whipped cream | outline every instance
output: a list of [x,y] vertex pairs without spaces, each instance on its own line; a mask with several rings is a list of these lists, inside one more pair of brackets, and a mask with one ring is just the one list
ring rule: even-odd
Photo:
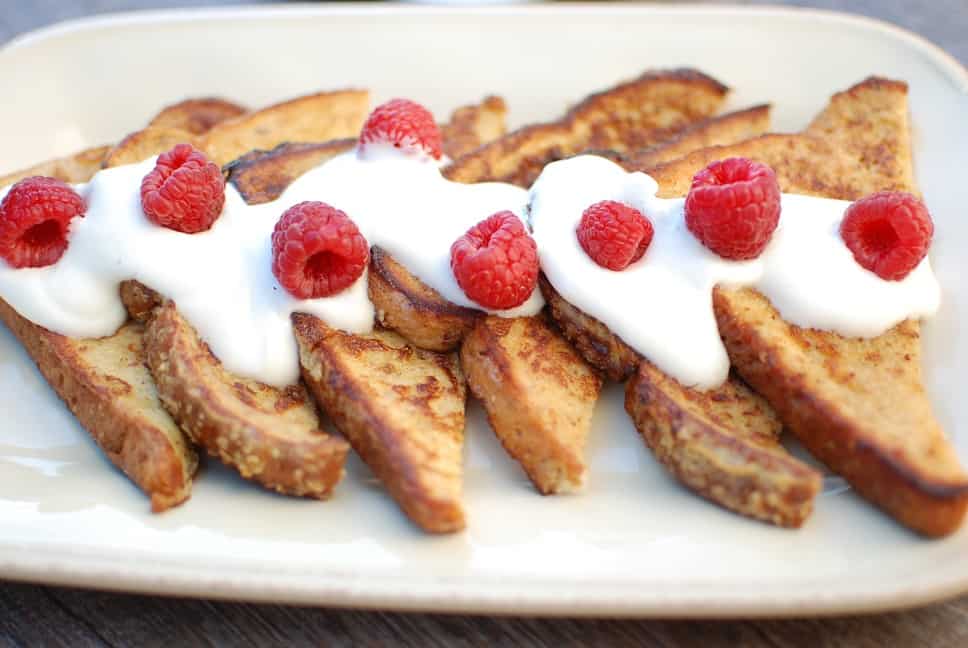
[[[684,225],[684,199],[657,198],[658,184],[645,173],[629,173],[609,160],[594,156],[581,156],[547,165],[531,189],[530,220],[544,274],[563,298],[603,323],[626,343],[683,384],[707,390],[721,384],[728,375],[729,361],[720,338],[712,307],[712,290],[716,285],[753,287],[765,295],[785,320],[800,327],[830,330],[846,336],[873,337],[886,331],[902,320],[933,315],[940,305],[940,289],[926,257],[903,281],[887,281],[858,265],[839,235],[839,224],[849,202],[790,194],[782,194],[780,222],[769,245],[758,259],[739,262],[722,259],[702,245]],[[648,215],[654,227],[654,238],[644,257],[619,273],[597,266],[581,248],[575,232],[585,208],[598,201],[610,199],[626,203]]]
[[[298,300],[280,286],[271,271],[271,232],[284,210],[307,199],[327,202],[349,214],[370,244],[380,246],[451,303],[486,310],[466,297],[450,270],[450,247],[467,229],[497,211],[509,210],[521,217],[527,202],[527,191],[504,183],[460,184],[444,180],[434,160],[404,154],[389,147],[370,147],[362,160],[355,151],[343,154],[302,175],[274,202],[248,206],[234,187],[227,185],[224,211],[209,231],[190,235],[157,226],[145,219],[140,202],[140,181],[153,168],[156,159],[100,171],[89,183],[75,186],[87,204],[86,216],[71,221],[68,250],[56,264],[43,268],[13,269],[0,260],[0,296],[26,319],[71,338],[101,337],[113,334],[128,317],[119,296],[119,282],[133,278],[171,299],[228,371],[276,386],[292,385],[299,377],[298,353],[289,317],[294,311],[315,315],[333,327],[357,334],[371,331],[375,313],[367,293],[367,273],[346,290],[327,298]],[[544,305],[537,289],[526,303],[510,311],[488,311],[503,316],[535,315]],[[9,189],[0,190],[1,200]]]

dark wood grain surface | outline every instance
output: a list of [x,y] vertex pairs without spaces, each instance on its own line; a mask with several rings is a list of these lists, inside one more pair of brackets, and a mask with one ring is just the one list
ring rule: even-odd
[[[244,645],[485,646],[574,646],[578,645],[637,646],[738,646],[782,648],[787,646],[838,647],[934,646],[939,648],[968,646],[968,597],[906,612],[860,617],[751,621],[662,621],[526,619],[363,612],[150,597],[0,582],[0,646]],[[964,63],[968,61],[968,0],[800,0],[784,4],[845,10],[885,19],[920,33],[947,50]],[[232,4],[223,0],[193,3],[167,0],[1,0],[0,5],[0,44],[19,33],[64,19],[112,11],[146,8]],[[749,0],[738,4],[778,4],[775,0]]]

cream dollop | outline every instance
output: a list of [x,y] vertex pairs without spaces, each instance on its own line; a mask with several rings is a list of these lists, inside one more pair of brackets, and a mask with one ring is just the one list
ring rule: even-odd
[[[14,269],[0,261],[0,296],[28,320],[70,337],[100,337],[113,334],[127,317],[117,289],[121,281],[134,278],[176,302],[178,308],[229,371],[279,387],[296,382],[299,375],[298,355],[290,321],[291,312],[315,314],[331,326],[358,334],[372,330],[375,312],[368,298],[366,273],[347,289],[329,298],[298,300],[281,288],[271,271],[271,232],[283,211],[307,199],[324,201],[344,211],[353,219],[370,244],[382,247],[424,282],[454,304],[481,309],[459,288],[449,266],[450,245],[467,229],[497,211],[510,210],[521,217],[527,202],[527,191],[504,183],[458,184],[442,178],[436,161],[403,154],[389,147],[370,147],[362,160],[355,151],[343,154],[302,175],[274,202],[249,206],[231,184],[227,186],[224,211],[209,232],[187,235],[151,224],[144,216],[140,203],[140,180],[154,167],[155,159],[101,171],[88,183],[76,187],[87,203],[86,215],[71,222],[68,250],[56,264],[45,268]],[[538,290],[522,305],[498,316],[536,315],[544,303]]]
[[[720,385],[727,377],[730,364],[718,332],[712,306],[712,288],[717,285],[754,287],[769,299],[785,320],[802,327],[834,331],[846,336],[873,337],[905,319],[934,315],[940,304],[940,289],[926,257],[903,281],[886,281],[858,265],[839,235],[839,223],[849,202],[790,194],[782,194],[780,223],[764,253],[755,260],[739,262],[722,259],[703,246],[688,230],[684,221],[684,199],[658,199],[656,182],[644,173],[630,173],[608,160],[594,156],[581,156],[547,165],[531,189],[530,220],[544,275],[566,300],[602,322],[638,352],[685,385],[706,389]],[[580,247],[575,232],[584,209],[596,202],[609,199],[624,202],[647,214],[655,229],[654,238],[644,257],[619,273],[596,265]]]

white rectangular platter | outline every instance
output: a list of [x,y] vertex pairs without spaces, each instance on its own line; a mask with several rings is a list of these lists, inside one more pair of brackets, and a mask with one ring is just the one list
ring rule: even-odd
[[[501,450],[476,404],[470,406],[466,455],[467,532],[448,537],[427,537],[409,524],[360,462],[352,458],[347,476],[329,503],[284,498],[262,491],[210,461],[199,476],[190,502],[164,515],[151,515],[143,495],[111,466],[53,394],[10,334],[0,331],[0,578],[158,593],[328,605],[424,610],[589,615],[718,616],[835,613],[912,605],[968,591],[968,528],[943,541],[925,541],[907,532],[830,479],[811,519],[801,531],[782,530],[735,516],[693,496],[673,482],[651,457],[623,412],[621,388],[608,388],[597,410],[589,449],[590,485],[581,496],[540,497]],[[506,97],[514,125],[555,117],[572,101],[651,67],[694,66],[733,86],[732,107],[772,101],[776,129],[799,129],[837,91],[874,73],[910,82],[918,177],[938,227],[932,259],[945,292],[943,311],[925,329],[927,383],[942,422],[968,463],[968,342],[958,334],[968,320],[968,285],[960,277],[967,247],[968,73],[926,41],[879,23],[831,14],[774,9],[666,8],[604,5],[465,10],[345,5],[146,13],[70,23],[20,38],[0,51],[0,74],[6,89],[0,108],[0,173],[119,137],[138,128],[162,106],[185,97],[219,95],[255,106],[322,88],[372,87],[376,101],[402,95],[425,103],[439,114],[493,92]]]

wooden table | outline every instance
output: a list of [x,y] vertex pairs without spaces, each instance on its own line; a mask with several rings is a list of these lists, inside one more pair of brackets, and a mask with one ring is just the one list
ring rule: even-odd
[[[968,646],[968,597],[904,613],[830,619],[743,621],[636,621],[500,618],[363,612],[160,598],[8,583],[0,583],[0,646],[64,645],[69,646],[133,645],[284,644],[440,646],[523,645],[747,646],[751,647],[826,646]],[[963,61],[968,63],[968,3],[964,0],[923,0],[917,3],[894,0],[800,0],[786,4],[841,9],[883,18],[923,34]],[[193,3],[167,0],[36,0],[31,3],[0,3],[0,44],[17,34],[58,20],[101,12],[140,8],[182,6]],[[223,0],[208,0],[194,4],[231,4]],[[744,4],[768,4],[771,0],[748,0]]]

